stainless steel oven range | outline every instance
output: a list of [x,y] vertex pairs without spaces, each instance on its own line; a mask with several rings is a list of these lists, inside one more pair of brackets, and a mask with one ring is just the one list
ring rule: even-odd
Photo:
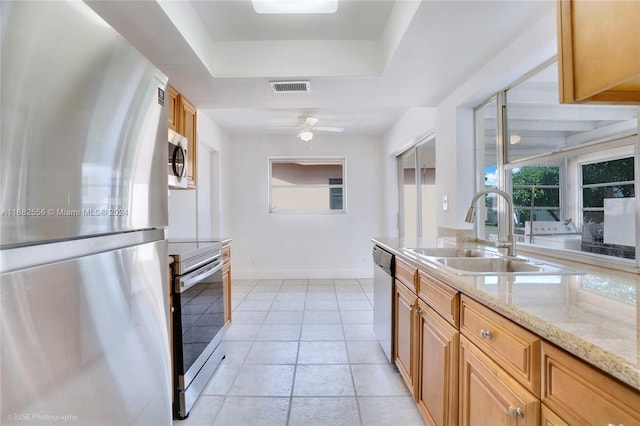
[[178,419],[186,418],[193,405],[224,356],[223,336],[224,332],[224,303],[222,279],[220,271],[222,267],[221,242],[190,242],[169,240],[169,253],[174,259],[172,266],[172,292],[173,368],[174,417]]

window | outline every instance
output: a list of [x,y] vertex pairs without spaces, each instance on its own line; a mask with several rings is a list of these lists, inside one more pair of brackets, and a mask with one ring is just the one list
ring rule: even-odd
[[[553,254],[570,259],[590,259],[599,254],[598,261],[620,269],[637,271],[639,266],[636,260],[630,268],[629,259],[635,259],[638,219],[636,215],[635,187],[638,177],[635,168],[637,149],[640,145],[638,138],[638,107],[622,105],[560,104],[558,100],[558,69],[555,61],[542,66],[477,108],[475,113],[477,169],[476,174],[477,190],[493,185],[512,193],[516,238],[531,250],[536,250],[535,246],[558,250]],[[489,241],[495,239],[497,200],[490,194],[485,198],[484,209],[477,212],[478,239]],[[535,228],[535,221],[544,223]],[[560,226],[548,222],[558,222]]]
[[345,212],[345,159],[341,158],[269,158],[270,182],[270,212],[325,213],[338,212]]
[[635,194],[634,157],[628,157],[613,160],[581,165],[582,185],[582,198],[583,234],[582,246],[585,251],[625,258],[635,258]]
[[560,206],[560,168],[551,166],[526,166],[511,169],[512,195],[515,219],[517,228],[525,228],[526,222],[535,221],[562,221]]

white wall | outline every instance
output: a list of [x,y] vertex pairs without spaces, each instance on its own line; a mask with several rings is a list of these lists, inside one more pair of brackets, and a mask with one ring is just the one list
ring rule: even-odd
[[[472,226],[464,222],[464,214],[475,191],[474,171],[475,167],[474,125],[473,108],[554,56],[557,52],[556,25],[556,14],[554,10],[528,28],[516,39],[465,81],[436,108],[415,108],[408,110],[384,137],[383,169],[385,178],[384,207],[384,224],[385,236],[398,236],[398,193],[396,156],[432,132],[436,131],[436,201],[438,226],[454,229],[468,229]],[[448,199],[448,211],[442,211],[442,198],[446,195]]]
[[198,150],[197,185],[197,190],[169,190],[169,217],[168,238],[205,238],[228,237],[231,233],[228,211],[222,206],[228,206],[230,193],[228,186],[230,171],[230,164],[229,136],[205,115],[206,111],[199,111],[197,125]]
[[[383,197],[382,192],[383,177],[379,170],[382,160],[382,139],[376,137],[317,134],[312,144],[304,143],[292,136],[243,137],[234,139],[231,145],[232,156],[231,173],[231,205],[230,214],[233,219],[231,230],[233,253],[233,278],[359,278],[372,276],[371,247],[371,238],[382,234]],[[268,156],[291,156],[296,157],[325,156],[346,158],[346,214],[269,214],[268,209]]]
[[448,196],[449,208],[446,212],[442,210],[441,203],[438,203],[438,226],[454,229],[469,229],[473,226],[464,222],[464,214],[475,191],[475,181],[474,174],[475,166],[474,125],[473,108],[484,102],[495,93],[505,88],[557,54],[556,22],[556,14],[553,10],[522,33],[476,73],[472,75],[453,93],[438,106],[437,114],[438,120],[436,130],[436,170],[437,200],[441,200],[444,195]]

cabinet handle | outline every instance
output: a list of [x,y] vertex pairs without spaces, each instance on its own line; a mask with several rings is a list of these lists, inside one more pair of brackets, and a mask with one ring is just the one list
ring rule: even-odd
[[606,426],[624,426],[624,425],[620,423],[620,424],[615,425],[615,424],[610,423]]
[[489,340],[492,338],[492,334],[491,330],[487,330],[481,329],[480,332],[480,336],[482,339],[486,339]]
[[524,414],[523,410],[519,407],[516,407],[510,406],[508,410],[509,414],[513,419],[518,419],[516,418],[520,417],[524,418]]

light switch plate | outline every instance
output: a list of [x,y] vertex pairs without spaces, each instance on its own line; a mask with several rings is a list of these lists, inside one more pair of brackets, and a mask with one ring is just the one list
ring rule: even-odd
[[448,209],[448,199],[447,195],[444,195],[442,201],[442,205],[443,211],[447,211]]

